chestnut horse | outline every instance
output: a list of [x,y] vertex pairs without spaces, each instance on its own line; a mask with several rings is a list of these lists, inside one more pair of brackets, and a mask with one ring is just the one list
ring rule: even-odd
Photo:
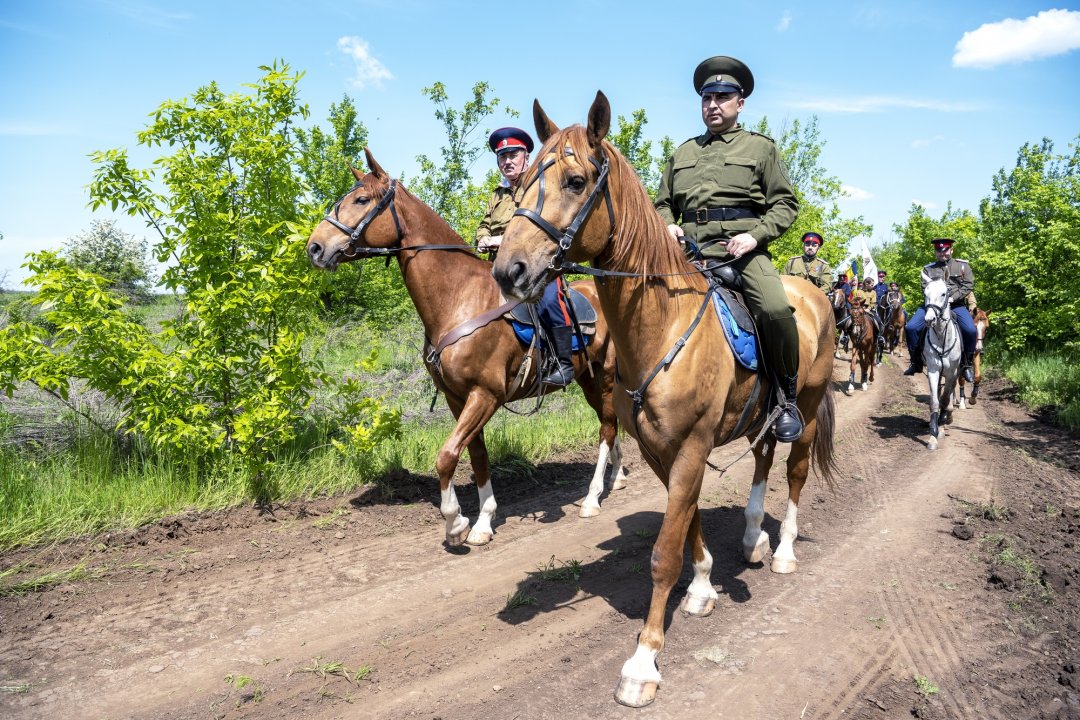
[[[664,643],[665,605],[682,569],[685,545],[690,545],[694,575],[682,605],[684,612],[703,617],[711,612],[718,596],[709,578],[713,560],[705,544],[698,499],[710,450],[739,437],[758,438],[751,444],[756,462],[742,545],[746,560],[759,563],[769,550],[769,536],[762,528],[766,482],[777,442],[768,430],[770,389],[753,401],[759,376],[736,365],[716,313],[710,309],[713,289],[670,236],[630,164],[605,137],[610,128],[611,112],[606,96],[598,92],[588,115],[588,127],[576,125],[560,131],[534,101],[534,122],[543,147],[523,180],[526,187],[521,205],[507,228],[493,272],[506,295],[523,299],[538,298],[553,272],[586,270],[603,277],[596,287],[618,354],[616,410],[626,431],[637,440],[643,456],[668,490],[667,506],[651,559],[653,590],[648,613],[635,653],[623,666],[614,699],[635,708],[652,702],[661,679],[656,661]],[[834,407],[830,386],[834,345],[834,315],[825,294],[806,280],[785,275],[782,279],[798,324],[800,363],[798,405],[806,424],[802,437],[790,446],[787,463],[788,503],[771,567],[778,574],[796,571],[797,504],[812,461],[826,481],[832,484]],[[564,261],[593,263],[590,269]]]
[[985,336],[989,326],[988,314],[992,311],[985,311],[977,306],[972,314],[972,318],[976,328],[977,340],[973,360],[974,381],[972,387],[970,398],[965,397],[966,383],[963,372],[958,375],[959,396],[956,400],[957,408],[966,410],[968,403],[973,406],[977,404],[977,397],[981,380],[981,357]]
[[861,367],[861,390],[867,390],[869,383],[874,382],[874,367],[876,363],[877,342],[876,329],[870,315],[871,310],[867,309],[861,299],[856,299],[851,306],[851,315],[848,332],[852,345],[849,380],[846,391],[849,395],[854,389],[856,365]]
[[836,330],[836,338],[843,347],[844,351],[847,351],[849,340],[847,333],[850,321],[850,302],[846,294],[842,288],[835,288],[826,295],[829,297],[833,311]]
[[907,321],[907,315],[903,306],[900,293],[889,292],[886,296],[887,315],[884,319],[883,336],[887,352],[892,355],[896,348],[902,345],[904,334],[904,328]]
[[[314,266],[331,271],[344,262],[367,257],[396,255],[405,284],[423,324],[425,333],[424,362],[437,388],[442,391],[457,423],[438,455],[436,464],[441,494],[440,509],[446,522],[446,540],[449,545],[489,543],[496,506],[489,476],[489,459],[482,430],[499,407],[509,401],[535,396],[537,365],[535,356],[522,379],[517,376],[527,356],[510,323],[502,319],[504,302],[490,272],[491,263],[478,257],[439,215],[385,173],[366,148],[369,175],[353,169],[357,182],[312,233],[307,244],[308,257]],[[600,421],[600,449],[596,468],[588,494],[580,504],[579,515],[586,518],[598,514],[608,456],[613,464],[613,489],[625,486],[613,403],[614,349],[605,321],[598,311],[595,333],[585,355],[575,352],[576,379]],[[452,479],[461,455],[467,446],[480,499],[480,514],[470,532],[470,521],[460,510]],[[596,291],[588,281],[572,284],[597,308]]]

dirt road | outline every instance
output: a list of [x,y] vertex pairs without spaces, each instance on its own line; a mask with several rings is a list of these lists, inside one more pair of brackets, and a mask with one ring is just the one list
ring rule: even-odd
[[[1073,436],[1046,428],[1011,404],[1002,385],[985,391],[978,407],[960,412],[936,452],[925,449],[926,379],[902,377],[896,365],[886,364],[869,390],[837,395],[840,480],[834,494],[812,476],[800,507],[799,573],[782,576],[741,561],[739,543],[753,459],[742,459],[722,478],[707,470],[701,502],[720,600],[710,618],[688,618],[674,607],[690,577],[688,566],[672,600],[666,648],[659,658],[664,681],[654,705],[637,711],[615,705],[612,694],[622,663],[632,654],[649,596],[649,554],[664,508],[664,490],[628,442],[629,487],[605,497],[600,517],[581,521],[572,504],[589,482],[591,456],[568,457],[542,465],[532,479],[495,478],[501,518],[490,546],[453,551],[445,548],[434,477],[398,477],[396,502],[361,493],[284,506],[269,517],[247,507],[223,514],[178,517],[154,526],[36,553],[39,565],[61,569],[83,562],[92,579],[0,601],[0,716],[12,718],[557,718],[1080,718],[1077,612],[1080,576],[1072,539],[1080,535],[1080,470]],[[775,545],[786,498],[780,451],[766,500],[767,528]],[[713,462],[722,465],[745,448],[742,443],[714,451]],[[475,492],[459,487],[466,512],[475,517]],[[0,560],[1,569],[33,557],[21,553]],[[1034,576],[1008,559],[1030,559]],[[847,365],[837,360],[835,377],[847,379]]]

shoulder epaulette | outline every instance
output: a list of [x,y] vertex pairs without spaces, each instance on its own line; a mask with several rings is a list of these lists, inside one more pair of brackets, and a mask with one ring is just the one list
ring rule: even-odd
[[751,135],[762,138],[775,145],[775,141],[770,137],[760,133],[750,130],[744,128],[744,131]]

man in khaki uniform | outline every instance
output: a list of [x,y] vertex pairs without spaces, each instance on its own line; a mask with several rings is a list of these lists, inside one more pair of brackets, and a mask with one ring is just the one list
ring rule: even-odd
[[[489,146],[496,155],[497,163],[503,178],[489,200],[487,211],[476,232],[477,250],[488,253],[493,260],[498,251],[504,230],[520,204],[524,190],[520,181],[529,163],[529,154],[534,146],[531,136],[523,130],[513,127],[504,127],[493,132],[489,138]],[[541,379],[544,385],[559,388],[570,384],[575,376],[572,358],[573,327],[564,298],[564,281],[561,275],[546,286],[537,308],[540,321],[558,364]]]
[[716,56],[703,61],[694,72],[694,88],[701,98],[701,113],[708,132],[682,143],[665,166],[655,203],[674,241],[684,237],[696,243],[707,260],[729,263],[742,274],[744,298],[758,328],[764,362],[785,396],[783,410],[772,429],[779,442],[794,442],[802,436],[803,424],[796,407],[799,338],[796,323],[778,273],[768,254],[768,243],[783,234],[797,218],[798,201],[782,165],[778,149],[771,139],[738,126],[738,117],[754,87],[754,76],[743,62],[727,56]]
[[783,274],[801,277],[811,282],[828,294],[833,288],[833,272],[831,267],[817,256],[818,251],[823,242],[821,235],[815,232],[807,232],[802,239],[804,255],[791,257],[784,267]]

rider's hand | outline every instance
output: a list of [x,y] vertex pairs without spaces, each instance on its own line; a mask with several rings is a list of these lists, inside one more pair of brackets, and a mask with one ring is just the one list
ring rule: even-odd
[[491,236],[483,238],[478,242],[478,250],[482,252],[488,252],[496,249],[500,247],[502,239],[501,235],[497,236]]
[[729,239],[726,244],[728,252],[735,258],[740,258],[758,247],[758,241],[748,233],[741,233]]
[[675,224],[667,224],[667,230],[671,238],[676,241],[680,241],[680,238],[684,236],[684,231],[679,225]]

